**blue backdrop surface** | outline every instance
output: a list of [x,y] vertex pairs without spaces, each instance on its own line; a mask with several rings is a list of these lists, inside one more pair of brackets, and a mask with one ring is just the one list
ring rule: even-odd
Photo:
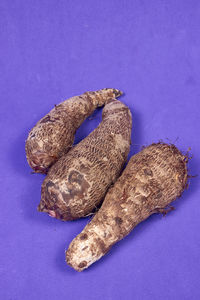
[[[199,281],[200,275],[200,202],[199,177],[193,178],[189,188],[174,204],[176,209],[164,218],[160,215],[154,215],[136,227],[130,235],[113,247],[109,254],[82,273],[78,273],[66,265],[64,251],[72,240],[84,227],[88,222],[88,218],[72,222],[62,222],[38,212],[36,208],[40,200],[40,189],[44,176],[30,174],[31,170],[26,161],[24,146],[29,131],[39,119],[43,116],[56,104],[67,98],[87,91],[110,87],[121,89],[126,94],[120,99],[130,107],[133,117],[132,143],[130,155],[139,151],[141,147],[161,139],[167,142],[175,143],[181,150],[186,152],[190,146],[193,157],[189,164],[190,174],[195,175],[199,173],[200,159],[199,155],[200,145],[199,134],[200,126],[200,2],[196,0],[135,0],[131,1],[117,0],[103,1],[57,0],[0,0],[0,93],[1,97],[0,122],[0,174],[1,187],[0,234],[0,300],[68,299],[143,300],[200,299]],[[85,121],[76,136],[76,143],[89,134],[101,121],[101,109],[94,113],[94,119]]]

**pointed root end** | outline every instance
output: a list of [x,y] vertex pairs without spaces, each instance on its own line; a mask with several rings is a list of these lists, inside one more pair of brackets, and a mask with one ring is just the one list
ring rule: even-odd
[[114,92],[116,98],[121,96],[123,93],[123,92],[117,89],[113,89],[113,93]]

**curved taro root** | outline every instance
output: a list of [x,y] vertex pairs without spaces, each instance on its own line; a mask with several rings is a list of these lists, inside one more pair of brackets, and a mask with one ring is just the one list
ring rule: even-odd
[[60,158],[50,169],[42,185],[41,201],[38,207],[39,211],[47,212],[50,216],[65,220],[73,220],[85,216],[93,211],[100,203],[110,185],[115,182],[119,175],[127,158],[130,147],[132,120],[131,114],[129,108],[118,100],[113,99],[103,108],[102,121],[98,127],[87,137],[74,147],[65,155]]
[[74,140],[74,136],[76,131],[87,117],[92,114],[97,107],[102,106],[110,99],[120,96],[122,92],[116,89],[104,89],[94,92],[87,92],[79,96],[72,97],[56,106],[44,117],[39,121],[37,123],[30,132],[26,141],[26,145],[25,145],[27,160],[30,166],[35,172],[42,173],[47,173],[48,168],[63,155],[68,152],[72,145]]
[[110,188],[100,209],[89,224],[83,230],[71,243],[66,253],[66,262],[77,271],[82,271],[99,259],[110,249],[112,245],[124,238],[139,223],[148,218],[151,214],[160,212],[165,214],[173,208],[168,206],[171,202],[181,195],[186,186],[188,176],[187,173],[187,163],[188,159],[173,145],[163,144],[153,144],[145,148],[139,153],[133,156],[121,176],[116,182],[114,186]]

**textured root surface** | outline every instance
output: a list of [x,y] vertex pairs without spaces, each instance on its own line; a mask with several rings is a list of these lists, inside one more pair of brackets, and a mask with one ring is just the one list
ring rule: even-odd
[[57,218],[64,220],[73,220],[85,216],[93,211],[100,203],[110,185],[115,182],[118,177],[127,158],[129,152],[132,121],[131,115],[127,106],[116,100],[112,100],[104,107],[103,114],[103,119],[100,125],[87,137],[56,162],[49,171],[42,185],[42,190],[41,201],[38,210],[49,213]]
[[105,104],[110,99],[120,96],[122,92],[116,89],[103,89],[95,92],[87,92],[79,96],[73,97],[57,105],[33,127],[28,136],[25,147],[26,151],[27,160],[30,166],[35,172],[46,173],[49,167],[63,155],[69,151],[73,143],[75,133],[83,121],[90,115],[91,115],[96,108]]
[[111,247],[114,244],[123,238],[139,223],[147,218],[152,214],[157,212],[166,213],[171,210],[169,206],[171,202],[181,195],[187,184],[187,157],[181,154],[181,152],[173,145],[159,143],[150,145],[137,154],[132,157],[123,173],[112,188],[110,188],[100,209],[90,223],[85,228],[71,243],[66,253],[66,262],[77,271],[81,271],[102,257]]

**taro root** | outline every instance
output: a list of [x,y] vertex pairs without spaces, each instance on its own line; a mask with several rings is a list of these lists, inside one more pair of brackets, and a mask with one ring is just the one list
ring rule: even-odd
[[69,151],[73,143],[75,134],[76,131],[87,117],[93,113],[96,108],[102,106],[110,99],[120,96],[122,92],[116,89],[103,89],[95,92],[87,92],[79,96],[73,97],[57,105],[44,117],[39,121],[37,123],[30,132],[26,141],[26,147],[25,145],[27,160],[30,166],[35,172],[42,173],[47,173],[48,168],[63,155]]
[[76,238],[71,243],[66,253],[66,262],[77,271],[81,271],[88,267],[108,252],[113,245],[122,239],[132,231],[137,224],[148,218],[152,214],[160,212],[164,214],[173,209],[169,204],[181,195],[186,186],[188,177],[187,170],[187,156],[185,156],[173,145],[159,143],[153,144],[145,148],[139,153],[133,156],[130,160],[126,168],[114,185],[109,190],[100,209],[92,220]]
[[87,215],[93,211],[100,203],[104,197],[110,185],[114,183],[119,176],[126,161],[130,149],[131,135],[132,119],[130,111],[126,105],[115,99],[106,104],[103,110],[102,117],[102,121],[98,127],[88,136],[73,148],[66,154],[61,157],[50,169],[42,185],[41,200],[37,210],[46,212],[51,216],[63,220],[73,220]]

